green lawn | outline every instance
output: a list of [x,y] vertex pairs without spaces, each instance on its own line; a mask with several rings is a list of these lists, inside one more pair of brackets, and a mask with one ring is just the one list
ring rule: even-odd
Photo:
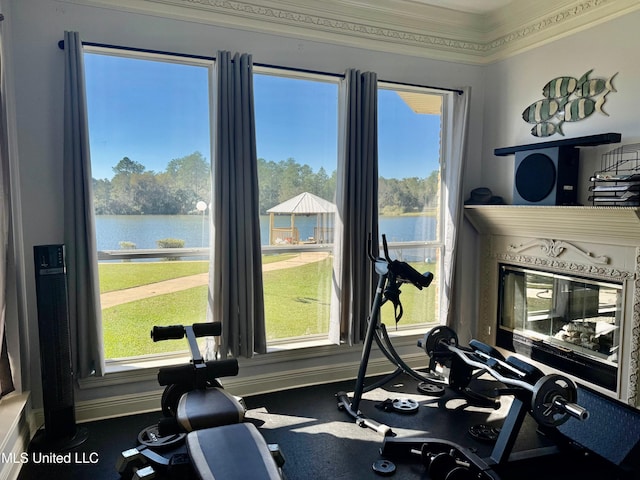
[[[108,308],[103,310],[103,327],[106,358],[119,358],[187,349],[186,340],[153,343],[150,339],[149,333],[154,325],[187,324],[204,321],[206,316],[207,286],[203,286],[145,299]],[[332,260],[328,259],[294,268],[264,272],[265,311],[268,340],[296,337],[328,332],[329,319]],[[208,271],[208,261],[197,262],[153,262],[106,264],[100,264],[101,291],[105,292]],[[400,326],[435,321],[435,288],[428,288],[420,291],[410,285],[403,285],[401,297],[404,313]],[[383,306],[382,319],[390,330],[396,327],[391,303]],[[263,256],[263,264],[283,260],[294,255]],[[422,263],[412,265],[419,271],[429,270],[435,266]]]

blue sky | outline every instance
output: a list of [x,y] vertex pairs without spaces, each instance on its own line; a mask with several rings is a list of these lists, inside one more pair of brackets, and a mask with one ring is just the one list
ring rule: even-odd
[[[183,157],[197,151],[210,159],[209,96],[209,70],[205,67],[94,54],[86,54],[85,61],[93,177],[112,179],[114,166],[125,156],[156,172],[163,171],[170,160]],[[322,166],[330,173],[334,170],[337,154],[337,85],[332,83],[303,82],[266,75],[255,75],[254,83],[258,157],[277,162],[291,158],[302,164],[309,164],[315,172]],[[439,151],[439,117],[432,115],[416,115],[394,91],[380,91],[378,108],[379,124],[379,174],[387,178],[426,177],[437,167]]]

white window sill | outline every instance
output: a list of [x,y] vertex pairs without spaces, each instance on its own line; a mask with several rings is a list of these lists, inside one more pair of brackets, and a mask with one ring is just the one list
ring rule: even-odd
[[[79,388],[86,389],[111,386],[123,384],[156,381],[158,369],[162,367],[187,363],[191,360],[188,351],[184,351],[172,354],[142,356],[107,361],[105,375],[101,377],[93,377],[79,380]],[[362,344],[349,347],[345,345],[338,346],[329,342],[325,335],[313,337],[305,337],[270,343],[267,354],[256,356],[250,359],[239,358],[240,371],[243,372],[243,367],[276,366],[280,364],[289,366],[299,361],[308,359],[326,357],[327,363],[331,363],[332,357],[338,353],[361,352]],[[406,327],[401,327],[397,330],[393,327],[387,330],[389,337],[393,339],[394,347],[414,347],[419,354],[419,350],[416,344],[433,325],[414,325]]]

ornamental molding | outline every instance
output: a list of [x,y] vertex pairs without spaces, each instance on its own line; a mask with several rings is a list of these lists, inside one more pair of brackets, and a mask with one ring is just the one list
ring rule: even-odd
[[631,272],[609,267],[583,264],[575,262],[560,260],[556,258],[543,258],[519,254],[507,253],[499,253],[494,255],[497,261],[510,263],[545,269],[558,272],[567,273],[580,276],[587,276],[607,280],[617,281],[621,282],[635,277],[635,272]]
[[630,405],[640,407],[639,388],[638,382],[640,373],[640,248],[636,248],[636,271],[634,284],[633,305],[631,337],[631,347],[629,371],[629,384],[627,401]]
[[535,239],[528,242],[517,245],[510,245],[509,250],[514,253],[520,253],[531,248],[538,247],[543,253],[549,257],[556,258],[563,254],[567,249],[575,252],[594,263],[595,264],[608,264],[610,259],[604,255],[597,255],[591,252],[582,249],[569,242],[561,240],[545,239]]
[[402,53],[437,59],[476,64],[484,64],[496,61],[640,8],[638,0],[539,0],[535,2],[517,0],[492,14],[471,14],[413,2],[401,2],[397,0],[378,0],[374,2],[351,0],[255,0],[251,2],[235,0],[61,0],[69,3],[84,4],[157,15],[210,24],[346,45],[382,51]]

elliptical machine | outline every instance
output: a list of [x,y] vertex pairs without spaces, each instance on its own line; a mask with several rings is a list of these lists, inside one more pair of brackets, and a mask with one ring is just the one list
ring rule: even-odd
[[[417,372],[404,362],[392,344],[385,326],[380,319],[380,309],[388,300],[393,303],[396,314],[396,323],[401,319],[403,311],[400,299],[400,285],[405,284],[410,284],[421,290],[429,286],[435,276],[430,272],[420,273],[404,261],[394,260],[390,258],[386,236],[382,234],[382,241],[384,256],[376,258],[371,251],[371,238],[369,242],[369,249],[368,256],[374,264],[378,279],[376,291],[370,312],[357,379],[352,400],[344,391],[337,392],[338,408],[345,411],[354,418],[357,424],[362,427],[368,427],[386,436],[393,435],[392,429],[388,426],[366,417],[358,410],[363,394],[385,384],[402,373],[406,373],[417,380],[433,386],[434,390],[441,390],[444,394],[444,388],[435,378]],[[396,366],[396,370],[379,381],[365,387],[365,378],[372,347],[374,341],[387,359]],[[397,400],[400,409],[413,407],[402,399]]]

